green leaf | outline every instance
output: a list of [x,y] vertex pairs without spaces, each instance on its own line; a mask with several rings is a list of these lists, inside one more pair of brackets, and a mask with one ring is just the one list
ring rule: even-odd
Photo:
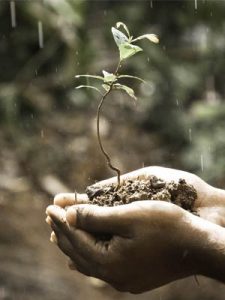
[[146,81],[139,77],[128,75],[119,75],[118,78],[129,78],[138,80],[144,83],[146,83]]
[[119,46],[120,55],[120,59],[121,61],[130,57],[141,51],[143,51],[141,47],[127,43],[124,43]]
[[111,82],[115,82],[117,79],[116,75],[115,75],[112,73],[108,73],[107,71],[103,70],[102,72],[104,76],[104,82],[108,83]]
[[155,43],[159,43],[159,39],[157,35],[153,34],[145,34],[143,35],[142,35],[132,40],[132,42],[135,42],[142,39],[147,39],[152,42]]
[[127,26],[122,22],[117,22],[116,24],[116,28],[120,28],[122,26],[126,32],[129,38],[130,36],[130,34]]
[[104,78],[101,76],[91,75],[85,74],[87,75],[76,75],[75,78],[85,77],[88,78],[93,78],[98,79],[104,81]]
[[136,97],[133,89],[125,85],[122,85],[118,83],[114,84],[113,87],[115,89],[124,90],[129,96],[135,100],[137,100],[137,97]]
[[85,85],[79,85],[81,86],[77,86],[76,89],[86,88],[91,89],[93,89],[97,91],[102,95],[102,92],[97,88],[93,86]]
[[112,28],[112,33],[115,41],[118,47],[123,44],[129,42],[129,41],[126,35],[120,31],[113,27]]

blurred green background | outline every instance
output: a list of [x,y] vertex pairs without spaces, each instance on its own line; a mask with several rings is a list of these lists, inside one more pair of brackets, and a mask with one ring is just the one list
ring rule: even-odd
[[[146,50],[127,60],[122,72],[144,78],[149,83],[147,87],[136,82],[133,86],[139,99],[136,107],[125,94],[114,93],[103,109],[101,126],[103,141],[114,162],[124,173],[148,165],[159,165],[182,169],[196,173],[208,182],[221,188],[225,187],[225,84],[225,1],[208,0],[172,1],[109,1],[78,0],[8,1],[1,0],[0,5],[0,266],[0,299],[118,299],[223,299],[225,287],[212,281],[201,278],[199,287],[192,278],[169,285],[161,289],[139,296],[118,293],[109,287],[89,280],[68,270],[65,263],[66,259],[48,241],[50,231],[44,221],[45,207],[52,202],[52,197],[59,192],[77,190],[81,192],[89,184],[113,175],[108,169],[97,145],[95,126],[98,95],[91,91],[75,90],[75,86],[83,83],[73,77],[77,74],[100,74],[101,70],[113,71],[117,60],[117,49],[111,34],[111,28],[118,21],[125,22],[134,36],[146,33],[157,33],[161,44],[155,45],[143,40],[140,44]],[[126,82],[131,86],[134,82]]]

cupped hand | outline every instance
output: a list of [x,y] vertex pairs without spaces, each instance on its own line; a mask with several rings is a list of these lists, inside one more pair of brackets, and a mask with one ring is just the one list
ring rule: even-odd
[[67,211],[57,206],[48,206],[47,213],[50,218],[49,222],[56,235],[56,242],[61,250],[72,260],[72,267],[84,274],[104,280],[120,291],[127,291],[133,293],[138,293],[146,291],[187,276],[200,273],[195,262],[197,248],[200,239],[194,224],[199,218],[173,204],[160,201],[138,201],[127,205],[112,207],[101,207],[85,204],[78,204],[70,207]]
[[[194,208],[198,215],[203,218],[219,225],[225,227],[225,191],[220,189],[215,188],[208,184],[199,177],[191,173],[179,170],[169,168],[154,166],[139,169],[135,171],[125,174],[121,176],[121,181],[131,178],[134,179],[140,178],[141,179],[147,178],[153,175],[158,177],[167,182],[173,181],[178,182],[180,178],[185,179],[187,183],[193,185],[197,192],[197,199]],[[74,194],[59,194],[55,197],[54,204],[59,206],[63,208],[67,206],[73,205],[79,203],[83,203],[87,202],[88,198],[86,194],[77,194],[77,200]],[[116,177],[114,177],[97,183],[94,185],[99,186],[111,183],[116,183]]]

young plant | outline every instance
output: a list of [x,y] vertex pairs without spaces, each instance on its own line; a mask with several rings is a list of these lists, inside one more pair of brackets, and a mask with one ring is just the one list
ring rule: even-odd
[[[97,110],[97,117],[96,121],[97,129],[97,136],[100,149],[106,159],[109,168],[117,173],[117,189],[120,185],[120,177],[121,171],[112,164],[111,159],[109,155],[103,146],[100,133],[100,115],[102,106],[107,96],[114,90],[121,90],[125,92],[132,98],[136,101],[137,99],[133,89],[118,82],[122,78],[126,78],[135,79],[140,81],[145,82],[144,80],[138,77],[130,75],[124,74],[120,74],[119,71],[124,61],[139,52],[143,51],[142,48],[134,44],[140,40],[147,39],[154,43],[159,43],[158,37],[154,34],[145,34],[135,38],[131,36],[127,26],[121,22],[116,22],[116,28],[112,27],[112,33],[119,52],[119,57],[117,65],[114,72],[110,73],[104,70],[102,72],[103,76],[91,75],[87,74],[83,75],[75,75],[76,78],[84,77],[97,80],[102,81],[102,86],[101,90],[95,86],[91,85],[80,85],[76,87],[76,89],[85,88],[93,89],[99,93],[101,97]],[[117,29],[122,27],[124,33]]]

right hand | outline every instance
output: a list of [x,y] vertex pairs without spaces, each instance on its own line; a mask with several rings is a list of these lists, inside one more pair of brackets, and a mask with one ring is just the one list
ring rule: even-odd
[[[125,174],[121,176],[121,182],[126,179],[131,178],[146,178],[152,175],[156,176],[168,182],[174,180],[172,181],[178,182],[180,178],[185,179],[187,183],[193,185],[196,190],[198,196],[194,208],[199,216],[207,220],[217,224],[221,226],[225,227],[225,191],[220,189],[215,188],[208,184],[199,177],[194,174],[187,172],[179,170],[168,168],[153,166],[147,167]],[[63,208],[72,205],[76,204],[75,198],[74,194],[66,193],[64,194],[57,194],[54,200],[54,204],[59,206]],[[116,183],[116,177],[112,178],[98,182],[95,185],[99,186],[111,183]],[[87,203],[88,198],[86,194],[78,194],[77,199],[78,203]]]

